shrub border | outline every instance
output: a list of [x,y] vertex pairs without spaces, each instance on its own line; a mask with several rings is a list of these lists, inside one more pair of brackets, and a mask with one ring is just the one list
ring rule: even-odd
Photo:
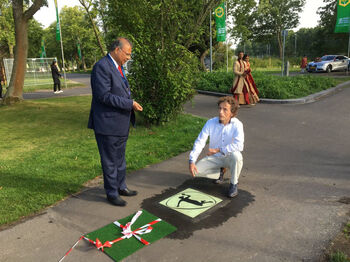
[[[331,95],[341,91],[344,87],[350,84],[350,81],[347,81],[340,84],[335,87],[327,89],[305,97],[294,99],[270,99],[262,98],[260,99],[260,103],[271,104],[302,104],[311,103],[320,100],[320,99]],[[219,96],[219,97],[223,96],[232,95],[231,94],[200,90],[195,90],[200,94],[215,96]]]

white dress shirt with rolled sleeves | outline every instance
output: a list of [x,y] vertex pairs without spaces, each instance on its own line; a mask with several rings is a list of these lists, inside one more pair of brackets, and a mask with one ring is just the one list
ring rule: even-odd
[[231,152],[239,151],[239,152],[243,151],[244,145],[244,134],[243,125],[241,121],[236,118],[231,118],[231,122],[226,125],[221,124],[218,116],[207,121],[198,137],[195,142],[189,158],[190,163],[195,163],[206,144],[207,138],[209,137],[209,148],[215,149],[219,148],[221,151],[213,156],[220,156],[225,155]]

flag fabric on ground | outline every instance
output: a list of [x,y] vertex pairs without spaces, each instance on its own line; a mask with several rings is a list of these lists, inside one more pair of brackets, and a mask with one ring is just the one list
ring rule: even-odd
[[131,230],[134,231],[143,226],[144,231],[148,228],[144,226],[150,223],[151,231],[145,232],[142,234],[136,236],[129,236],[130,238],[121,239],[107,247],[109,244],[103,247],[103,251],[115,261],[119,261],[130,255],[143,247],[149,243],[152,243],[162,238],[175,231],[176,231],[176,228],[170,224],[162,220],[145,210],[143,210],[141,215],[135,219],[135,214],[129,216],[125,218],[118,220],[116,224],[112,223],[105,226],[97,230],[87,234],[85,237],[94,242],[97,247],[96,242],[99,242],[99,246],[103,245],[114,240],[125,237],[125,231],[123,235],[123,228],[117,226],[118,222],[122,226],[127,226],[130,221],[135,220],[131,226]]

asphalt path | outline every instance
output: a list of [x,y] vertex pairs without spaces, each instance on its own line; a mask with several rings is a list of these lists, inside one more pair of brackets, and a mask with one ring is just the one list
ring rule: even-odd
[[[238,117],[244,123],[245,135],[244,165],[239,182],[239,195],[233,200],[229,200],[223,195],[228,184],[216,186],[209,181],[200,179],[191,179],[188,173],[188,152],[163,162],[128,174],[128,184],[130,188],[138,190],[139,194],[135,197],[126,199],[129,204],[124,208],[110,206],[105,200],[102,184],[92,187],[46,210],[42,214],[0,232],[0,261],[58,261],[81,235],[92,231],[143,208],[175,225],[179,229],[175,233],[144,248],[125,259],[127,261],[319,261],[330,241],[350,218],[350,206],[342,203],[341,198],[350,198],[350,102],[350,88],[345,88],[339,92],[313,103],[295,105],[291,104],[259,104],[254,107],[241,106]],[[198,189],[223,199],[223,203],[206,215],[194,220],[160,206],[158,202],[187,187]],[[184,108],[187,113],[207,118],[217,116],[217,97],[197,95],[192,102],[187,103]],[[71,253],[65,261],[111,261],[109,257],[93,248],[83,241]]]
[[81,83],[85,85],[77,88],[65,88],[63,84],[61,87],[64,93],[55,94],[54,95],[53,90],[42,90],[35,92],[24,93],[23,96],[24,99],[39,99],[44,98],[61,97],[74,96],[87,95],[91,95],[90,80],[90,74],[70,74],[66,74],[68,80],[70,80]]

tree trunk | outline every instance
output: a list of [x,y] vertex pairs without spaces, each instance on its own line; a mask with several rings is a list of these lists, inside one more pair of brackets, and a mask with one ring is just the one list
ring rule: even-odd
[[203,70],[206,71],[207,71],[207,69],[205,65],[205,58],[209,51],[210,50],[206,50],[201,54],[200,59],[201,65]]
[[10,58],[14,58],[14,54],[13,49],[14,51],[14,46],[13,45],[9,45],[9,52]]
[[277,37],[279,49],[280,57],[282,59],[283,52],[282,48],[283,50],[283,46],[281,32],[280,30],[277,30]]
[[23,91],[24,81],[26,69],[26,63],[28,48],[28,36],[27,32],[28,26],[28,21],[22,18],[24,16],[19,16],[15,21],[15,37],[16,43],[14,55],[15,57],[13,65],[10,83],[4,98],[4,102],[7,104],[11,104],[11,103],[20,101],[23,97]]
[[11,77],[8,88],[3,100],[3,103],[7,104],[11,104],[19,101],[23,99],[23,91],[24,81],[26,69],[26,64],[28,49],[28,27],[29,21],[33,16],[44,4],[44,0],[34,0],[32,4],[28,9],[24,11],[24,5],[23,0],[12,0],[12,8],[15,27],[15,42],[16,42],[14,54],[14,60]]

